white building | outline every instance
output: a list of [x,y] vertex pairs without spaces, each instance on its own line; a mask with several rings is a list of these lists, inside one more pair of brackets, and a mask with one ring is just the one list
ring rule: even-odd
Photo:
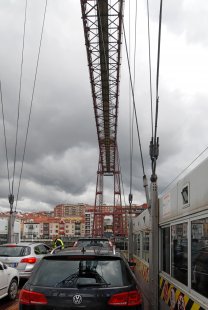
[[[8,233],[8,223],[9,217],[1,217],[0,220],[0,244],[7,243]],[[19,242],[20,240],[20,221],[17,219],[15,219],[14,224],[14,240],[15,242]]]
[[23,236],[23,238],[34,240],[34,239],[38,239],[40,236],[40,223],[37,223],[32,222],[28,223],[24,223]]
[[93,226],[94,213],[92,212],[85,212],[85,236],[92,236]]

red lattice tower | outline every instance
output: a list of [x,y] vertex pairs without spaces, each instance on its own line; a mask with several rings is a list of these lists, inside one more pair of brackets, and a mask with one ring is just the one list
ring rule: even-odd
[[96,190],[93,234],[97,236],[103,235],[104,231],[103,224],[104,220],[104,216],[108,215],[103,210],[103,180],[104,176],[114,176],[114,209],[112,213],[113,219],[113,233],[123,235],[125,231],[122,218],[123,219],[125,212],[121,205],[120,176],[120,170],[118,162],[117,137],[118,104],[119,92],[119,84],[120,68],[122,24],[123,14],[123,0],[80,0],[81,4],[83,24],[89,69],[94,111],[96,124],[99,147],[99,159]]

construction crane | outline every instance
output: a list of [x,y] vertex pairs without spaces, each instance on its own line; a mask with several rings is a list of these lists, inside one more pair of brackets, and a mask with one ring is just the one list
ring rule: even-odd
[[93,103],[97,132],[99,148],[99,155],[96,190],[93,232],[93,236],[101,236],[104,232],[104,216],[109,215],[103,208],[103,180],[104,176],[114,176],[114,198],[113,221],[113,235],[126,236],[126,228],[125,209],[122,205],[121,197],[120,174],[119,156],[117,142],[117,127],[118,115],[119,93],[120,62],[121,58],[121,45],[123,12],[124,0],[80,0],[81,4],[82,15],[86,47]]

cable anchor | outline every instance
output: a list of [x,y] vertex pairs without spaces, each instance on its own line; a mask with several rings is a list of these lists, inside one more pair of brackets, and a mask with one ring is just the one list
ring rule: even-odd
[[14,197],[14,195],[12,194],[10,194],[8,197],[9,202],[10,206],[10,214],[14,213],[13,212]]
[[153,136],[150,142],[150,145],[149,150],[150,156],[152,163],[152,174],[150,180],[151,178],[151,182],[155,182],[157,181],[156,168],[156,162],[158,158],[159,154],[159,137],[156,138],[158,139],[153,139]]
[[131,205],[133,200],[133,196],[130,192],[129,194],[129,204]]

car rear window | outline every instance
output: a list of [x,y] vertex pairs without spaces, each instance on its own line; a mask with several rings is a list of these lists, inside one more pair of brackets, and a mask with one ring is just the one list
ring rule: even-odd
[[30,248],[26,246],[17,246],[14,245],[10,246],[0,246],[0,256],[9,257],[20,257],[28,255],[31,253]]
[[33,285],[53,287],[73,287],[89,285],[112,287],[122,286],[129,285],[133,281],[129,271],[126,266],[123,260],[119,258],[115,259],[103,258],[98,258],[92,259],[91,257],[78,259],[74,258],[66,259],[43,259],[35,273],[32,276],[31,281]]

